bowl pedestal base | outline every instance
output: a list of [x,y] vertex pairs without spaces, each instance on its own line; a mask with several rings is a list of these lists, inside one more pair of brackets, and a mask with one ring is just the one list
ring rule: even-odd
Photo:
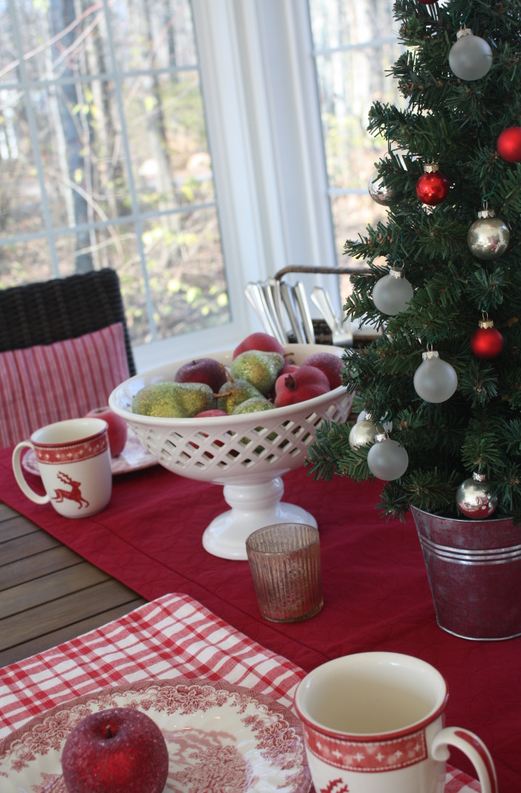
[[224,498],[231,508],[214,519],[203,532],[203,547],[211,554],[222,558],[234,560],[247,560],[245,543],[248,536],[256,529],[277,523],[301,523],[317,527],[317,523],[314,517],[301,507],[281,501],[284,490],[283,482],[281,476],[262,481],[246,484],[233,484],[224,486]]

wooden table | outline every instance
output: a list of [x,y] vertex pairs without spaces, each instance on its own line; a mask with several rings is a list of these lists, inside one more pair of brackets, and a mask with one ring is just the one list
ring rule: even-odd
[[87,562],[25,518],[3,504],[0,504],[0,665],[5,665],[46,649],[117,618],[146,602],[134,592]]

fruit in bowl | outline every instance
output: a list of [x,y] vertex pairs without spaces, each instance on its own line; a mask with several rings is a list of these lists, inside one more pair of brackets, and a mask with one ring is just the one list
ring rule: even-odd
[[[234,349],[212,354],[228,371],[230,377],[213,396],[214,403],[190,417],[147,415],[136,411],[139,392],[161,383],[174,383],[176,373],[188,360],[175,361],[139,374],[119,385],[112,393],[109,400],[110,407],[128,422],[147,450],[166,468],[181,476],[224,486],[224,498],[231,508],[213,519],[203,532],[203,546],[210,553],[228,559],[246,559],[245,540],[254,529],[272,523],[293,522],[317,525],[314,517],[300,506],[281,501],[284,489],[282,477],[291,470],[305,466],[308,448],[315,439],[316,430],[324,420],[344,422],[349,415],[352,397],[343,386],[331,387],[326,375],[317,368],[312,371],[315,388],[297,389],[299,399],[277,407],[274,387],[265,394],[246,380],[235,379],[231,372],[232,366],[246,350],[235,355]],[[296,381],[307,357],[312,354],[327,354],[341,359],[345,353],[342,348],[321,345],[291,344],[283,347],[283,356],[275,350],[255,351],[279,355],[277,376],[291,375]]]
[[137,709],[120,707],[108,709],[89,714],[73,727],[65,743],[61,759],[64,782],[68,793],[163,793],[168,775],[168,750],[161,730],[151,718]]
[[101,406],[93,409],[87,413],[87,417],[93,417],[105,420],[108,425],[108,437],[111,455],[113,457],[118,457],[122,452],[127,442],[128,428],[127,422],[120,416],[114,412],[107,406]]

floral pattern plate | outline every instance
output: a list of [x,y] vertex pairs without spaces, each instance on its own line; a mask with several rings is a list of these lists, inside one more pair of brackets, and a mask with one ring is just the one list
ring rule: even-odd
[[[127,442],[121,454],[117,457],[111,458],[111,466],[113,475],[122,474],[143,469],[157,464],[157,459],[146,450],[132,430],[129,428],[128,433]],[[22,465],[29,473],[39,476],[39,471],[36,456],[31,448],[22,458]]]
[[169,749],[169,773],[165,793],[294,793],[308,793],[312,784],[305,757],[303,734],[299,722],[287,709],[270,699],[243,688],[200,680],[153,680],[105,689],[66,702],[36,717],[0,742],[0,790],[4,793],[67,793],[61,774],[60,756],[64,743],[72,727],[89,713],[112,707],[137,707],[152,718],[162,730]]

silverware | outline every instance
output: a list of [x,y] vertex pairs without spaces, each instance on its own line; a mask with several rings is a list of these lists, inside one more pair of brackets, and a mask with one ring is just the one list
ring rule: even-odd
[[276,330],[275,336],[279,342],[283,344],[287,343],[287,339],[285,331],[275,304],[274,295],[269,282],[259,282],[258,284],[262,292],[272,323]]
[[267,333],[274,336],[277,336],[277,330],[272,320],[261,288],[258,283],[248,282],[245,288],[245,295],[249,302],[260,318]]
[[315,335],[312,320],[305,288],[303,282],[297,281],[294,287],[294,294],[297,305],[299,309],[303,328],[306,339],[306,342],[311,344],[315,342]]
[[273,300],[275,311],[284,335],[284,343],[287,343],[287,315],[282,300],[279,280],[275,278],[269,278],[267,282]]
[[353,342],[353,336],[352,331],[345,328],[334,312],[329,295],[324,288],[317,286],[312,289],[311,299],[314,304],[319,310],[322,316],[330,328],[332,333],[332,345],[352,346]]
[[297,343],[306,343],[304,333],[298,319],[293,302],[293,291],[291,286],[283,281],[280,284],[280,289],[282,301],[284,305],[289,319],[292,331],[295,336]]

